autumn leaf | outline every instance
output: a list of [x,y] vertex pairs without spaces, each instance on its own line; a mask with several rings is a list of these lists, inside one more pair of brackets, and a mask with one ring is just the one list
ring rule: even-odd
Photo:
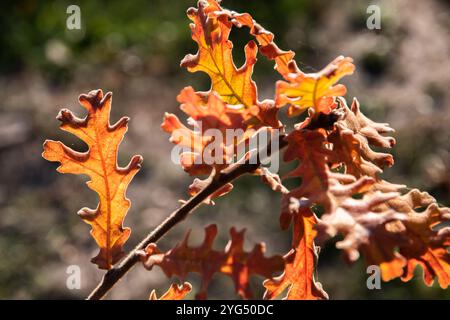
[[346,94],[346,87],[341,84],[336,84],[343,76],[352,74],[355,68],[351,58],[339,56],[322,70],[316,73],[304,73],[300,71],[288,75],[288,82],[284,81],[278,81],[276,87],[276,104],[278,107],[289,103],[288,116],[297,116],[309,108],[313,108],[318,113],[330,113],[335,107],[335,97],[342,96]]
[[[250,116],[235,109],[224,103],[217,94],[213,92],[207,96],[203,96],[195,92],[192,87],[187,87],[182,90],[178,96],[178,100],[181,104],[180,108],[191,118],[190,123],[193,129],[186,127],[174,114],[166,114],[160,128],[171,134],[170,141],[184,148],[180,156],[180,161],[183,169],[191,175],[209,174],[214,169],[219,171],[228,165],[235,155],[235,150],[234,146],[238,143],[246,139],[253,134],[253,130],[247,131],[247,126],[245,122]],[[240,129],[242,133],[239,137],[240,141],[226,141],[226,129]],[[221,133],[221,141],[216,141],[216,133]],[[208,148],[209,144],[213,147]],[[209,129],[215,129],[213,132]]]
[[331,212],[336,209],[337,204],[335,196],[344,194],[349,197],[354,190],[346,190],[347,187],[343,187],[342,183],[346,183],[355,182],[356,178],[352,176],[331,171],[329,165],[330,159],[333,155],[328,145],[325,132],[317,130],[299,129],[293,131],[285,138],[288,144],[284,156],[284,161],[289,162],[296,160],[300,162],[296,167],[283,177],[283,179],[294,178],[301,178],[301,184],[282,196],[282,209],[280,217],[280,224],[283,230],[289,227],[292,217],[292,211],[290,207],[291,199],[302,199],[305,207],[310,207],[314,205],[321,205],[327,213]]
[[[364,226],[369,222],[377,222],[380,226],[399,217],[392,209],[385,212],[373,213],[373,207],[396,197],[399,193],[389,190],[373,190],[377,181],[374,177],[364,176],[357,178],[350,174],[335,172],[329,166],[334,155],[330,145],[326,143],[326,138],[322,132],[304,129],[291,132],[287,138],[288,145],[285,155],[285,161],[299,160],[300,164],[285,177],[301,177],[300,186],[294,188],[282,197],[282,210],[279,222],[284,230],[289,226],[293,218],[292,199],[296,199],[302,203],[301,207],[310,207],[315,204],[322,207],[324,212],[320,220],[320,239],[325,234],[332,238],[339,232],[332,227],[348,232],[348,239],[358,239],[354,242],[341,242],[336,245],[341,248],[347,247],[346,252],[352,261],[356,260],[359,256],[358,252],[359,244],[365,243],[369,241],[367,230]],[[360,200],[354,199],[354,195],[367,193],[370,189],[375,193]]]
[[328,140],[333,144],[333,148],[335,161],[336,164],[344,164],[346,173],[354,175],[356,177],[360,177],[365,175],[375,177],[384,171],[375,163],[376,159],[372,159],[372,161],[366,160],[361,153],[363,147],[361,141],[358,140],[353,131],[339,125],[336,125],[335,130],[328,136]]
[[395,235],[389,233],[385,228],[386,223],[403,219],[403,216],[393,210],[387,208],[384,210],[379,210],[379,206],[398,196],[398,192],[368,192],[360,199],[355,199],[350,196],[354,194],[363,193],[365,189],[370,189],[374,184],[374,180],[366,179],[361,178],[341,189],[348,191],[334,196],[335,209],[321,217],[317,227],[319,234],[317,238],[321,244],[325,234],[329,237],[333,237],[340,233],[344,235],[344,239],[336,243],[337,248],[344,250],[347,261],[352,262],[356,261],[359,257],[359,249],[365,252],[370,263],[382,265],[379,262],[390,261],[394,261],[396,257],[394,249],[399,240]]
[[258,175],[262,178],[261,179],[265,184],[269,185],[272,190],[280,193],[285,194],[289,193],[289,190],[283,185],[281,180],[278,174],[273,173],[268,169],[264,167],[261,167],[256,170],[255,170],[254,174]]
[[176,284],[172,284],[168,290],[159,298],[157,298],[155,289],[152,291],[150,295],[149,300],[181,300],[183,299],[191,292],[192,288],[191,284],[189,282],[185,282],[181,285]]
[[[198,7],[188,9],[187,14],[192,23],[190,25],[193,40],[198,44],[198,50],[195,55],[187,54],[181,62],[181,66],[186,68],[191,72],[203,71],[211,78],[211,88],[206,94],[216,92],[222,101],[239,109],[243,112],[249,113],[253,116],[248,125],[265,125],[279,128],[281,124],[276,117],[278,110],[272,100],[259,101],[256,84],[252,79],[252,75],[257,56],[258,48],[254,41],[249,41],[244,48],[245,56],[245,62],[239,69],[235,65],[232,54],[233,45],[229,38],[232,27],[237,24],[237,18],[233,12],[221,8],[219,1],[207,0],[198,2]],[[293,57],[293,53],[283,53],[272,46],[263,46],[266,56],[270,52],[273,57],[277,56],[279,63]],[[256,38],[260,41],[266,36],[261,35]],[[247,19],[242,18],[241,22]]]
[[[382,181],[373,183],[362,199],[343,198],[335,211],[321,217],[317,227],[319,234],[318,238],[322,239],[326,233],[330,238],[339,233],[344,235],[344,239],[336,243],[336,247],[343,250],[348,261],[352,262],[357,260],[361,251],[369,265],[380,265],[382,280],[387,281],[400,277],[405,281],[411,280],[415,267],[420,264],[424,271],[424,280],[427,285],[431,285],[436,277],[443,289],[449,285],[450,276],[450,256],[448,249],[450,238],[450,227],[435,228],[450,219],[450,209],[438,207],[434,199],[426,193],[414,189],[403,195],[396,191],[399,187]],[[425,211],[421,212],[416,211],[425,206]]]
[[[238,151],[236,147],[239,143],[245,143],[254,133],[254,129],[248,129],[245,121],[251,117],[248,113],[237,110],[224,103],[216,93],[212,92],[208,95],[203,95],[194,91],[193,87],[185,87],[178,96],[178,100],[181,104],[180,108],[189,116],[189,124],[193,127],[191,129],[184,125],[175,114],[166,113],[161,128],[171,135],[170,141],[181,148],[180,163],[184,170],[192,176],[207,175],[219,172],[235,160]],[[189,194],[193,196],[202,190],[210,181],[212,177],[205,179],[195,179],[189,188]],[[228,183],[206,199],[205,203],[214,205],[213,199],[231,191],[232,185]],[[227,129],[240,130],[234,139],[227,139]]]
[[408,281],[413,278],[415,266],[421,266],[423,270],[423,278],[426,285],[431,286],[436,278],[441,288],[446,289],[450,284],[450,256],[448,249],[450,246],[450,227],[445,227],[441,228],[437,231],[432,228],[441,223],[450,220],[450,210],[447,208],[440,208],[435,204],[429,206],[425,212],[413,214],[405,223],[406,229],[411,241],[409,245],[400,246],[400,254],[404,256],[407,260],[407,264],[401,280]]
[[[207,92],[197,92],[191,87],[184,88],[178,96],[181,110],[188,116],[188,126],[184,125],[175,114],[165,114],[161,128],[171,135],[170,141],[182,148],[180,154],[180,163],[184,170],[193,176],[208,175],[218,176],[223,169],[248,157],[248,153],[243,154],[239,152],[241,146],[247,147],[249,140],[257,134],[259,130],[281,129],[281,123],[277,118],[278,109],[273,100],[258,101],[256,85],[252,79],[253,67],[256,62],[257,44],[251,40],[245,47],[246,60],[242,67],[237,68],[234,63],[232,53],[232,42],[228,39],[233,26],[240,26],[244,23],[252,23],[251,32],[266,52],[271,48],[279,54],[275,60],[280,63],[293,57],[293,53],[283,53],[273,44],[264,43],[274,38],[262,30],[256,31],[257,27],[250,18],[221,8],[218,0],[198,1],[198,8],[190,8],[187,13],[191,22],[192,39],[198,44],[198,51],[195,55],[187,54],[180,64],[191,72],[203,71],[211,77],[211,89]],[[198,193],[213,177],[206,179],[196,179],[189,188],[189,194],[192,196]],[[231,191],[232,185],[228,184],[204,200],[208,203],[213,204],[212,199]],[[275,177],[263,173],[263,181],[268,182],[271,187],[281,191],[281,184],[275,187]],[[228,132],[233,132],[237,137],[228,138]],[[220,133],[221,137],[217,137],[216,132]]]
[[361,112],[359,103],[356,98],[349,109],[344,99],[340,98],[338,100],[340,108],[336,111],[343,113],[342,119],[336,122],[334,131],[329,134],[328,139],[333,145],[334,157],[334,161],[340,162],[346,165],[347,172],[357,177],[367,175],[377,178],[384,168],[393,166],[394,162],[394,158],[391,154],[372,150],[372,147],[392,148],[396,142],[394,138],[385,134],[395,132],[388,124],[374,122],[368,118]]
[[326,140],[324,135],[318,131],[304,130],[293,130],[286,138],[288,145],[284,155],[284,161],[289,162],[296,160],[300,162],[295,169],[288,173],[283,179],[289,178],[300,177],[302,178],[300,186],[293,189],[288,193],[284,195],[282,201],[284,204],[280,219],[283,230],[289,226],[291,218],[291,211],[285,210],[291,198],[299,199],[302,198],[307,198],[311,206],[314,203],[323,205],[327,211],[331,210],[332,205],[329,190],[329,169],[326,162],[330,152],[325,146]]
[[314,242],[316,234],[314,227],[317,222],[317,220],[313,213],[307,208],[299,208],[297,204],[293,217],[294,223],[293,231],[292,248],[290,252],[284,256],[286,265],[283,274],[273,279],[264,280],[264,285],[266,289],[264,296],[265,299],[274,299],[288,289],[285,299],[292,300],[305,300],[328,299],[328,295],[322,288],[321,284],[315,281],[315,274],[318,252]]
[[[416,266],[421,266],[423,270],[424,281],[428,286],[432,285],[436,277],[441,287],[445,289],[450,285],[450,255],[448,251],[450,244],[450,228],[443,225],[450,220],[450,209],[445,207],[438,207],[435,199],[425,192],[414,189],[405,194],[389,201],[386,205],[390,208],[405,215],[404,221],[391,227],[403,236],[403,241],[398,245],[399,249],[399,254],[403,256],[405,260],[405,269],[401,280],[408,281],[414,276],[414,270]],[[425,207],[425,211],[418,211]]]
[[198,8],[190,8],[187,13],[189,18],[194,23],[191,23],[192,38],[198,45],[198,51],[195,55],[189,54],[182,60],[181,66],[186,68],[191,72],[203,71],[209,75],[212,84],[211,91],[217,92],[223,101],[229,104],[237,105],[241,105],[245,108],[249,109],[256,105],[257,97],[257,92],[255,83],[251,78],[253,67],[256,62],[257,48],[256,44],[251,40],[245,47],[245,64],[239,69],[235,66],[232,55],[233,44],[229,39],[229,35],[232,27],[232,23],[227,15],[222,14],[222,9],[216,0],[198,1]]
[[[448,227],[437,231],[435,227],[449,219],[448,208],[438,208],[434,199],[427,194],[414,190],[402,196],[401,190],[406,186],[392,184],[380,179],[379,175],[384,167],[393,165],[392,155],[378,151],[373,151],[373,147],[392,147],[395,143],[395,139],[384,134],[394,132],[387,124],[374,122],[361,113],[357,99],[349,109],[342,98],[338,98],[338,107],[332,112],[338,114],[333,126],[312,129],[315,124],[312,116],[287,136],[288,146],[284,157],[286,161],[299,160],[300,164],[285,177],[298,177],[302,179],[300,186],[292,189],[282,197],[282,210],[280,221],[282,228],[287,228],[294,217],[292,213],[292,199],[302,202],[302,207],[309,207],[315,204],[323,208],[324,212],[316,226],[318,233],[317,239],[321,245],[325,239],[341,234],[344,238],[336,243],[336,247],[343,250],[347,262],[355,262],[362,254],[369,265],[379,265],[383,280],[387,281],[400,277],[405,280],[410,279],[416,266],[423,266],[425,283],[430,285],[436,277],[442,287],[448,286],[449,272]],[[343,173],[337,172],[341,165],[344,165]],[[426,207],[425,212],[416,212],[421,207]],[[357,195],[363,196],[360,200],[353,197]]]
[[234,282],[236,292],[242,297],[248,299],[252,299],[252,293],[250,289],[249,279],[251,275],[259,275],[270,278],[274,272],[282,271],[284,264],[283,259],[279,256],[275,256],[268,258],[264,257],[265,249],[264,244],[259,244],[255,246],[251,252],[244,252],[244,235],[245,229],[239,232],[232,228],[230,232],[231,239],[223,251],[214,250],[212,247],[217,234],[217,225],[209,225],[205,230],[205,238],[202,244],[198,247],[188,247],[189,232],[186,236],[183,241],[172,249],[164,253],[157,248],[155,244],[151,244],[146,248],[145,252],[140,252],[140,256],[146,268],[150,270],[156,265],[160,267],[169,278],[175,275],[184,280],[189,272],[200,273],[202,281],[201,287],[196,297],[199,299],[206,299],[207,289],[212,278],[215,273],[221,273],[232,278]]
[[[180,147],[180,163],[184,170],[192,176],[216,174],[231,165],[247,159],[250,155],[249,141],[256,138],[260,135],[271,136],[272,128],[258,125],[250,125],[246,122],[253,117],[252,113],[245,110],[237,109],[221,100],[218,94],[214,91],[206,95],[195,91],[192,87],[186,87],[179,94],[180,109],[186,113],[189,117],[188,123],[189,127],[184,125],[176,115],[167,113],[164,118],[161,128],[171,135],[169,140]],[[195,179],[189,189],[189,194],[193,196],[199,192],[210,182],[213,177],[205,179]],[[205,200],[206,203],[212,204],[214,198],[228,193],[232,188],[232,184],[227,184]],[[268,177],[267,173],[264,178]]]
[[109,120],[112,93],[107,93],[104,97],[101,90],[95,90],[86,95],[80,95],[79,100],[88,113],[86,117],[82,119],[77,117],[70,111],[66,109],[61,110],[57,118],[61,123],[60,128],[75,135],[86,143],[89,148],[86,152],[78,152],[57,141],[45,140],[43,157],[50,161],[61,162],[57,172],[87,175],[91,179],[87,183],[88,187],[97,193],[99,197],[99,204],[96,209],[82,208],[78,213],[82,219],[92,227],[91,233],[100,249],[99,254],[91,260],[102,269],[109,269],[123,256],[123,246],[129,237],[131,230],[122,226],[126,214],[130,206],[130,202],[126,197],[126,190],[134,175],[139,171],[142,161],[142,156],[134,156],[126,167],[118,167],[117,162],[118,147],[127,130],[127,124],[130,118],[124,117],[111,126]]

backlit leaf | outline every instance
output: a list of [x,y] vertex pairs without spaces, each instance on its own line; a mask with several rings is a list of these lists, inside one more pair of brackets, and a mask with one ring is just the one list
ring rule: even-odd
[[172,249],[164,253],[157,248],[155,244],[151,244],[140,255],[145,267],[150,270],[156,265],[160,267],[169,278],[175,275],[184,280],[189,272],[200,273],[202,281],[201,287],[197,295],[197,299],[206,299],[207,289],[212,278],[215,273],[221,273],[232,278],[234,282],[236,292],[243,298],[249,299],[253,297],[250,288],[249,280],[251,275],[260,275],[270,279],[273,273],[283,270],[284,263],[281,256],[275,256],[268,258],[264,257],[265,247],[263,243],[256,245],[251,252],[244,252],[244,234],[245,230],[238,232],[233,227],[230,231],[231,239],[223,251],[218,251],[213,248],[213,244],[217,234],[217,225],[209,225],[205,230],[205,238],[202,244],[198,247],[188,247],[189,232],[186,236],[183,241]]
[[276,91],[276,105],[279,106],[289,104],[288,115],[295,116],[300,114],[309,108],[313,108],[316,112],[329,113],[335,106],[335,97],[342,96],[346,94],[346,87],[341,84],[336,84],[343,76],[352,74],[355,68],[351,58],[340,56],[322,70],[316,73],[304,73],[300,71],[288,74],[288,82],[284,81],[277,82]]
[[95,90],[86,95],[81,95],[79,101],[89,114],[83,119],[77,117],[70,111],[66,109],[61,110],[57,118],[61,123],[60,128],[75,135],[86,143],[89,148],[86,152],[78,152],[68,147],[61,142],[49,140],[45,141],[43,156],[46,160],[61,162],[57,172],[87,175],[91,179],[87,183],[88,187],[97,193],[99,198],[99,204],[96,209],[82,208],[78,213],[82,219],[92,227],[91,233],[100,249],[99,254],[91,261],[103,269],[109,269],[123,256],[123,246],[129,237],[131,230],[122,226],[126,214],[130,206],[130,202],[126,197],[126,190],[133,177],[138,171],[142,162],[142,156],[134,156],[126,167],[118,167],[117,162],[118,147],[127,130],[127,124],[130,118],[124,117],[113,125],[109,124],[109,117],[111,106],[111,93],[107,93],[104,97],[101,90]]
[[150,295],[149,300],[181,300],[183,299],[191,292],[192,288],[191,284],[189,282],[185,282],[181,285],[176,284],[172,284],[168,290],[159,298],[157,298],[155,289],[152,291]]
[[189,18],[194,23],[191,23],[192,38],[198,45],[198,52],[194,55],[189,54],[181,62],[181,67],[187,67],[190,72],[202,71],[208,74],[212,82],[211,90],[217,92],[226,104],[241,105],[245,108],[249,109],[256,105],[257,97],[256,86],[251,77],[253,71],[253,67],[256,62],[257,46],[252,40],[245,46],[245,64],[239,69],[235,66],[232,55],[233,44],[229,39],[229,35],[233,24],[227,15],[222,14],[220,5],[214,0],[198,1],[198,8],[190,8],[187,13]]
[[321,284],[315,281],[315,274],[318,252],[314,242],[316,234],[314,227],[318,220],[309,209],[305,208],[299,209],[298,207],[293,217],[294,223],[293,232],[292,247],[291,251],[284,257],[286,265],[283,274],[273,279],[269,279],[264,282],[265,290],[264,299],[273,299],[277,297],[287,289],[288,289],[285,299],[292,300],[304,300],[327,299],[328,295],[322,288]]

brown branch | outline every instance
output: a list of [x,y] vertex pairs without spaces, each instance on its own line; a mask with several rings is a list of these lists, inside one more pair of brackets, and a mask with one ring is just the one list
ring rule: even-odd
[[[182,221],[206,199],[216,191],[228,183],[245,174],[254,172],[260,165],[261,161],[259,159],[253,164],[248,161],[234,164],[218,173],[216,177],[210,180],[209,184],[201,191],[186,202],[169,216],[141,241],[120,263],[105,273],[101,281],[95,289],[90,294],[87,298],[89,300],[97,300],[103,298],[114,285],[139,261],[137,252],[146,248],[151,243],[155,243],[177,224]],[[283,135],[279,136],[279,148],[280,150],[287,145]],[[270,147],[270,143],[265,154],[271,155]]]

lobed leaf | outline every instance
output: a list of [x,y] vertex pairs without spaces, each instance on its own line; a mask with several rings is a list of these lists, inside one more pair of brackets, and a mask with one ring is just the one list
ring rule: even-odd
[[334,130],[328,135],[328,141],[333,144],[334,162],[338,162],[346,166],[346,172],[356,177],[360,177],[366,175],[376,178],[382,172],[384,168],[393,166],[394,160],[391,154],[375,151],[371,147],[392,148],[396,142],[394,137],[384,135],[395,131],[385,123],[376,123],[365,116],[360,110],[360,106],[358,100],[354,99],[350,109],[343,98],[339,98],[339,111],[343,113],[342,119],[336,122]]
[[181,300],[183,299],[191,292],[192,288],[191,284],[188,282],[184,282],[184,283],[180,285],[176,284],[172,284],[168,290],[159,298],[157,298],[155,289],[152,291],[150,295],[149,300]]
[[314,276],[317,262],[318,250],[314,243],[314,239],[317,233],[314,227],[317,222],[316,218],[309,208],[301,208],[296,204],[293,217],[294,222],[292,244],[292,249],[284,256],[285,262],[285,269],[283,274],[273,279],[264,280],[264,285],[266,289],[264,296],[265,299],[273,299],[279,296],[287,289],[288,289],[285,299],[292,300],[305,300],[328,299],[328,295],[322,288],[321,284],[315,281]]
[[126,167],[118,167],[117,162],[118,148],[127,130],[127,124],[130,118],[124,117],[111,126],[109,120],[112,93],[108,93],[104,96],[102,90],[95,90],[86,95],[80,95],[79,100],[81,104],[88,112],[87,116],[83,119],[76,117],[70,110],[62,109],[57,118],[61,123],[60,128],[75,135],[86,143],[89,148],[86,152],[78,152],[68,147],[59,141],[46,140],[44,144],[44,151],[42,155],[46,160],[60,162],[58,172],[62,173],[83,174],[89,176],[88,187],[97,193],[99,197],[99,204],[96,209],[82,208],[78,213],[81,218],[92,227],[91,233],[100,249],[99,254],[91,260],[102,269],[109,269],[123,256],[123,246],[129,237],[131,232],[130,228],[123,228],[123,221],[130,206],[130,202],[126,197],[126,190],[134,175],[139,171],[142,161],[142,156],[134,156]]
[[[286,177],[299,177],[303,180],[299,186],[282,197],[282,211],[280,222],[283,228],[287,228],[295,215],[295,211],[292,206],[292,199],[300,199],[301,207],[307,208],[315,204],[323,207],[324,213],[316,226],[318,233],[317,238],[320,244],[327,238],[341,234],[345,237],[335,245],[343,250],[347,261],[352,262],[358,259],[361,251],[368,264],[380,265],[383,280],[387,281],[400,277],[406,281],[412,277],[415,266],[423,266],[425,283],[430,285],[436,277],[443,288],[447,287],[450,273],[448,248],[450,228],[439,226],[449,219],[449,208],[438,208],[434,199],[427,194],[414,190],[404,195],[400,192],[405,186],[392,184],[382,180],[377,176],[382,172],[382,168],[393,164],[392,155],[372,150],[372,146],[383,147],[392,147],[395,143],[395,138],[383,135],[394,131],[386,124],[375,123],[360,112],[358,101],[354,100],[351,108],[347,107],[343,99],[338,99],[338,106],[332,113],[339,114],[333,126],[325,129],[313,127],[320,117],[310,117],[287,137],[288,145],[285,155],[285,161],[299,160],[300,164]],[[416,210],[423,207],[427,208],[422,213]],[[343,173],[336,172],[343,165]],[[357,195],[363,196],[359,199],[353,197]]]
[[329,113],[335,108],[335,97],[342,96],[346,94],[346,87],[341,84],[336,84],[343,76],[352,74],[355,68],[351,58],[339,56],[322,70],[316,73],[305,73],[299,70],[294,73],[288,74],[287,78],[288,82],[284,81],[278,81],[276,87],[276,104],[278,107],[289,103],[288,116],[297,116],[309,108],[313,108],[316,112]]
[[199,299],[206,299],[207,289],[212,278],[215,273],[221,273],[232,278],[234,282],[236,292],[243,298],[248,299],[252,299],[252,293],[250,289],[249,279],[251,275],[259,275],[269,278],[274,273],[282,270],[284,263],[282,257],[278,256],[274,256],[269,258],[264,257],[265,247],[263,243],[256,245],[251,252],[245,252],[243,247],[245,229],[238,233],[234,227],[230,231],[231,239],[223,251],[218,251],[213,249],[213,244],[217,234],[217,225],[209,225],[205,230],[205,237],[203,243],[198,247],[188,247],[189,232],[182,242],[169,251],[162,253],[156,246],[156,244],[151,244],[146,248],[145,252],[140,252],[140,256],[146,268],[150,270],[156,265],[160,267],[168,277],[175,275],[183,279],[191,272],[199,273],[201,275],[202,283],[199,291],[196,296]]
[[[318,226],[319,234],[325,233],[328,237],[340,233],[344,235],[344,239],[337,243],[337,247],[344,250],[348,261],[352,262],[358,259],[360,250],[365,256],[367,263],[381,266],[382,280],[387,281],[400,277],[405,281],[410,280],[414,275],[413,271],[417,265],[423,266],[424,274],[424,280],[427,285],[431,285],[436,277],[442,288],[446,288],[449,284],[450,274],[450,255],[448,251],[450,240],[450,228],[437,226],[450,219],[450,209],[438,207],[433,198],[426,193],[414,189],[404,195],[397,192],[383,193],[380,189],[386,188],[384,181],[373,185],[372,189],[360,200],[350,199],[345,200],[335,212],[323,216]],[[425,211],[421,212],[415,210],[426,206]]]
[[256,62],[257,46],[253,41],[249,42],[245,48],[245,53],[246,57],[244,65],[238,69],[235,65],[232,56],[232,51],[233,45],[229,38],[232,24],[227,16],[222,13],[222,9],[216,0],[202,0],[198,2],[198,8],[190,8],[187,13],[189,18],[194,23],[191,23],[192,38],[198,45],[198,51],[195,55],[189,54],[181,61],[181,66],[186,68],[191,72],[202,71],[208,74],[211,79],[212,84],[211,91],[217,92],[226,104],[241,105],[245,108],[249,109],[256,105],[257,95],[257,90],[254,82],[251,78],[253,67]]

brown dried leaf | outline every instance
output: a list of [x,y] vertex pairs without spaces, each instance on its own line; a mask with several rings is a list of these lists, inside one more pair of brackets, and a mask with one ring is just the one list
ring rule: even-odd
[[156,265],[160,267],[168,277],[175,275],[183,279],[191,272],[200,273],[202,280],[201,288],[196,297],[199,299],[206,299],[207,289],[212,278],[215,273],[221,273],[232,278],[234,282],[236,291],[242,298],[249,299],[253,298],[249,283],[249,277],[255,274],[270,278],[273,273],[281,271],[284,265],[282,256],[275,256],[268,258],[264,257],[265,247],[263,243],[256,245],[250,253],[245,252],[243,246],[245,229],[238,232],[233,227],[230,231],[231,239],[223,251],[214,250],[212,247],[217,234],[217,225],[209,225],[205,230],[205,238],[202,244],[198,247],[188,247],[189,232],[182,242],[167,252],[163,253],[157,248],[155,244],[150,244],[145,251],[140,253],[143,262],[145,267],[150,270]]

